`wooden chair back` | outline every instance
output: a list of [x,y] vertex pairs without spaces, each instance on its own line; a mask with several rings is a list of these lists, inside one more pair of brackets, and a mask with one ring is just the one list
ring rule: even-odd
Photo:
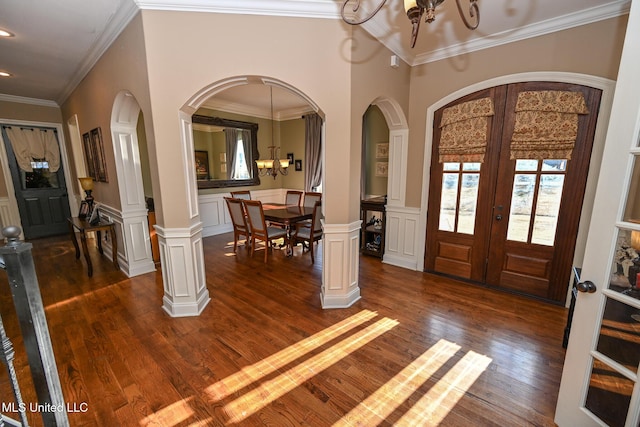
[[314,207],[317,201],[321,201],[322,197],[322,193],[314,192],[305,192],[303,206],[306,207],[310,207],[310,208]]
[[243,201],[235,198],[225,197],[225,200],[232,220],[234,235],[234,253],[236,249],[238,240],[240,236],[244,236],[248,240],[250,237],[250,230],[246,218],[244,210]]
[[247,200],[251,200],[251,195],[249,190],[243,190],[239,191],[234,191],[230,192],[231,196],[232,197],[238,199]]
[[300,204],[302,199],[303,193],[302,191],[288,190],[286,194],[285,200],[285,204],[290,205],[295,205],[300,206]]
[[256,240],[261,240],[266,243],[264,261],[266,264],[268,250],[271,245],[272,241],[278,239],[286,237],[286,231],[283,229],[275,227],[268,227],[265,220],[264,211],[261,201],[257,200],[242,200],[249,223],[249,226],[251,230],[251,255],[253,256],[256,246]]

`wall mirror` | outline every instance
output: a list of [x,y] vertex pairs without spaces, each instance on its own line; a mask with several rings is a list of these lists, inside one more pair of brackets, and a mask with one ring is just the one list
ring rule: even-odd
[[200,115],[192,115],[197,184],[200,189],[259,185],[260,181],[255,160],[258,159],[257,139],[258,123],[253,123]]

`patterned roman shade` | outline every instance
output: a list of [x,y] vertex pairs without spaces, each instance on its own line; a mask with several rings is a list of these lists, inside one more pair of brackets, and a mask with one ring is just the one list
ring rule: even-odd
[[558,91],[525,91],[518,94],[515,112],[515,125],[512,137],[510,159],[570,159],[577,136],[578,126],[578,114],[589,114],[582,92]]
[[477,100],[469,101],[446,108],[443,112],[442,119],[440,124],[441,132],[439,147],[439,162],[483,162],[487,144],[488,124],[488,117],[494,115],[494,106],[491,98],[483,98]]

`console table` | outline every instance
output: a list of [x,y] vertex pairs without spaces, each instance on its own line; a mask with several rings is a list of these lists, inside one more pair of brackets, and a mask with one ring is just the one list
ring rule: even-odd
[[80,251],[76,237],[76,231],[80,233],[82,248],[87,265],[88,271],[88,276],[92,278],[93,272],[93,268],[87,246],[86,237],[86,232],[96,232],[98,250],[100,254],[103,254],[101,235],[101,231],[109,231],[112,241],[112,255],[114,267],[118,270],[117,241],[115,230],[115,224],[112,222],[105,222],[101,221],[94,225],[90,224],[86,219],[75,217],[69,217],[68,220],[73,245],[74,243],[76,260],[80,258]]

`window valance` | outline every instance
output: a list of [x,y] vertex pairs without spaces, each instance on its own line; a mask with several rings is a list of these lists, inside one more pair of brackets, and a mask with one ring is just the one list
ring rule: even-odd
[[477,100],[469,101],[446,108],[443,112],[442,119],[440,124],[441,132],[439,147],[439,162],[483,162],[487,144],[488,124],[488,117],[494,116],[494,106],[491,98],[483,98]]
[[515,124],[512,138],[510,159],[570,159],[576,141],[578,128],[578,114],[589,114],[582,92],[558,91],[525,91],[518,95],[515,111]]
[[33,168],[31,163],[36,159],[41,160],[43,159],[48,162],[49,172],[57,172],[60,165],[60,155],[59,148],[56,136],[52,130],[12,127],[7,127],[6,132],[9,139],[19,167],[26,172],[32,172]]

